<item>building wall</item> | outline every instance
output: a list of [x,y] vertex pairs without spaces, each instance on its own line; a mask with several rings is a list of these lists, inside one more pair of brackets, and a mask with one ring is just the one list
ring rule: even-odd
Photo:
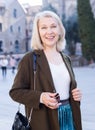
[[25,4],[23,5],[26,11],[26,31],[27,29],[26,33],[26,37],[28,44],[27,49],[30,50],[31,50],[31,44],[32,30],[33,25],[35,14],[36,16],[36,13],[40,11],[42,7],[43,6],[38,5],[36,6],[32,6]]
[[2,41],[2,47],[1,47],[3,51],[1,53],[7,52],[8,53],[12,52],[15,53],[21,53],[25,52],[25,41],[22,39],[25,39],[26,22],[25,12],[24,11],[20,4],[19,4],[17,0],[9,0],[5,2],[4,1],[4,0],[2,1],[4,2],[0,1],[0,10],[1,8],[0,12],[1,11],[3,6],[5,8],[5,12],[4,14],[0,14],[0,23],[2,23],[2,31],[0,31],[0,41]]

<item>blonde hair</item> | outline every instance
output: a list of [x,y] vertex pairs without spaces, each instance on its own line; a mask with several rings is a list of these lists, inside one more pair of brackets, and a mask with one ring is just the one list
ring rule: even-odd
[[37,13],[34,20],[33,29],[32,37],[31,42],[31,46],[33,50],[40,50],[44,49],[44,47],[42,43],[41,42],[41,41],[38,28],[38,24],[39,20],[43,17],[50,17],[55,18],[58,23],[58,24],[60,28],[60,34],[59,39],[57,43],[57,50],[59,51],[63,51],[61,50],[65,49],[65,42],[66,44],[65,39],[65,29],[60,19],[54,12],[48,11],[45,11]]

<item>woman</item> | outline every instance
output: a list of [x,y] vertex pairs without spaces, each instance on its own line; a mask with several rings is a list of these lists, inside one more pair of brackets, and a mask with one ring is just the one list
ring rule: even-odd
[[0,62],[1,67],[2,71],[2,74],[3,78],[6,78],[7,72],[8,60],[5,55],[4,58],[3,56]]
[[15,72],[16,65],[16,61],[15,57],[11,56],[10,59],[10,66],[12,70],[13,75]]
[[[75,79],[71,64],[69,57],[65,55],[62,51],[65,47],[65,30],[59,18],[55,13],[49,11],[45,11],[39,13],[35,16],[33,29],[32,40],[32,47],[33,51],[25,55],[21,61],[18,67],[18,71],[16,76],[11,90],[10,91],[10,95],[12,99],[25,105],[26,115],[29,116],[30,111],[33,106],[33,110],[31,122],[30,122],[33,130],[82,130],[81,124],[80,103],[81,97],[81,93],[79,89],[77,88]],[[34,82],[33,65],[33,53],[35,53],[37,58],[36,64],[37,66],[36,79],[35,77],[36,83],[36,88],[37,89],[33,90],[34,85],[33,80]]]

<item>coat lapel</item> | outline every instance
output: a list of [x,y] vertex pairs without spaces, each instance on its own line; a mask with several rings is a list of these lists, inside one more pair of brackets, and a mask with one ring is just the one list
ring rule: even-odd
[[[51,73],[48,62],[44,53],[43,50],[36,50],[34,51],[37,56],[37,63],[40,67],[41,71],[43,72],[50,84],[51,88],[53,92],[56,92],[53,81]],[[71,78],[71,83],[73,83],[75,87],[74,72],[73,74],[72,66],[69,64],[71,64],[67,56],[62,53],[60,53],[63,59],[64,63],[65,63]]]
[[41,50],[37,51],[39,50],[35,51],[35,52],[37,55],[37,63],[40,67],[41,71],[43,72],[50,84],[50,86],[53,86],[51,87],[53,92],[55,92],[55,89],[53,81],[51,74],[51,73],[48,62],[44,53],[43,50]]
[[71,83],[74,84],[73,86],[75,86],[75,81],[74,75],[71,64],[67,56],[62,53],[61,54],[63,59],[65,64],[66,64],[66,66],[70,75],[71,79]]

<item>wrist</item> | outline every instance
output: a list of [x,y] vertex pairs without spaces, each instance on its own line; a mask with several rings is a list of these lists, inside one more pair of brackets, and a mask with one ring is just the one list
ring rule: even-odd
[[40,98],[40,103],[43,103],[42,97],[43,93],[41,93]]

